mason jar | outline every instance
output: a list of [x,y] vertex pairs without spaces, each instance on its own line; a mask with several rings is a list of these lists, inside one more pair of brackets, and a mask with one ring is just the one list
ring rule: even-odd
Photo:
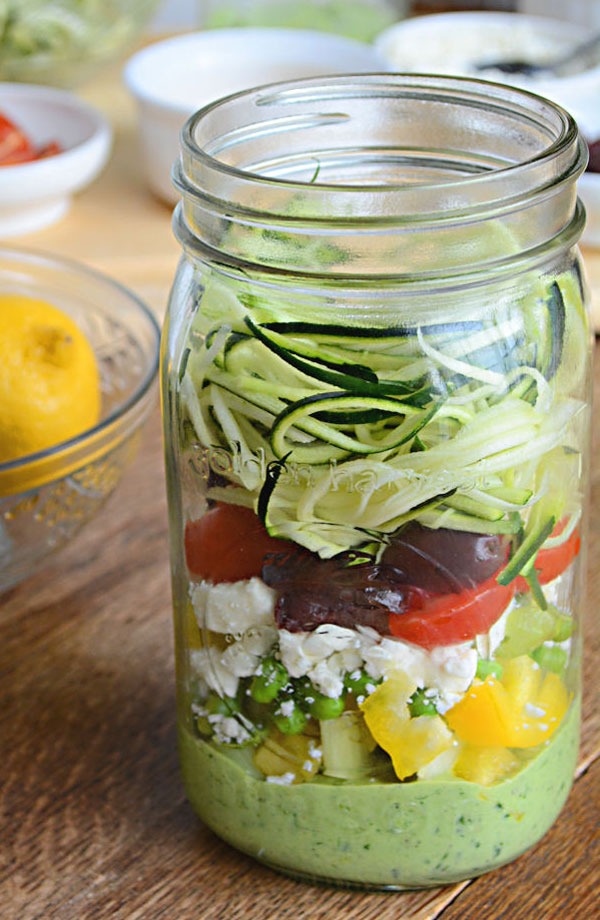
[[180,757],[187,796],[202,820],[227,842],[270,866],[297,877],[382,889],[441,885],[476,876],[514,859],[539,840],[556,818],[570,790],[578,749],[585,517],[589,459],[591,334],[586,311],[586,289],[577,243],[585,217],[575,189],[587,155],[571,116],[547,100],[507,86],[459,78],[385,74],[318,79],[268,86],[226,98],[198,112],[185,126],[173,179],[181,195],[173,223],[182,251],[164,331],[162,383],[175,625]]

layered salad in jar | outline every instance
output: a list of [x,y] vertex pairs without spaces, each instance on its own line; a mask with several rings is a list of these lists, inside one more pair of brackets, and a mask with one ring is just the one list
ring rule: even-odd
[[578,271],[569,269],[528,282],[525,294],[498,298],[495,308],[422,323],[367,321],[367,313],[349,319],[339,308],[299,311],[284,296],[206,273],[179,364],[177,406],[184,501],[180,523],[185,591],[179,595],[180,747],[187,794],[205,822],[232,844],[269,864],[300,876],[391,888],[440,884],[476,875],[516,857],[540,838],[559,812],[571,785],[578,740],[577,630],[574,626],[581,556],[582,468],[589,421],[584,395],[589,334]]

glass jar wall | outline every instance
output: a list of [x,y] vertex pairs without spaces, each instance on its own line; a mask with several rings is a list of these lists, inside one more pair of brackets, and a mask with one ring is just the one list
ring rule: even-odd
[[162,381],[175,614],[180,753],[187,795],[202,819],[232,845],[292,875],[366,887],[395,888],[437,885],[478,875],[516,857],[540,839],[559,813],[570,788],[578,748],[580,640],[590,406],[590,337],[577,241],[584,221],[574,184],[586,161],[572,118],[546,100],[506,87],[452,78],[380,75],[304,81],[244,93],[209,107],[187,122],[174,180],[182,193],[174,228],[184,250],[165,325]]

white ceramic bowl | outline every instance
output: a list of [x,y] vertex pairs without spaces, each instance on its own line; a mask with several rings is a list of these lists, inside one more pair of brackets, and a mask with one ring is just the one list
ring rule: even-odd
[[348,38],[312,30],[240,27],[191,33],[154,43],[131,57],[124,71],[124,82],[137,102],[144,169],[150,187],[159,197],[172,204],[178,200],[170,179],[172,165],[178,155],[180,129],[187,118],[203,106],[225,95],[266,83],[303,77],[388,70],[379,53],[370,45]]
[[108,160],[112,141],[112,131],[106,119],[96,110],[68,91],[30,84],[0,83],[0,111],[20,128],[36,147],[55,140],[60,145],[62,152],[45,158],[14,165],[0,166],[0,238],[9,237],[39,230],[59,220],[68,210],[73,195],[85,187],[97,176]]
[[[399,22],[382,32],[375,41],[375,46],[387,63],[388,68],[396,71],[440,73],[475,77],[516,85],[550,99],[561,105],[575,117],[583,135],[589,142],[600,138],[600,64],[564,77],[537,76],[531,78],[505,74],[496,69],[479,71],[476,64],[497,60],[521,58],[535,62],[554,59],[590,38],[589,31],[581,26],[548,17],[496,12],[456,12],[421,16]],[[585,245],[599,245],[600,197],[596,191],[600,178],[587,172],[578,183],[579,193],[586,206],[588,217],[582,240]]]

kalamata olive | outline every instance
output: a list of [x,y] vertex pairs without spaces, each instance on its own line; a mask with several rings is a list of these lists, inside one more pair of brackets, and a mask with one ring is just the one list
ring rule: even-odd
[[393,536],[379,563],[369,562],[358,563],[348,554],[327,560],[303,550],[275,555],[268,558],[263,566],[262,579],[276,591],[275,619],[279,627],[292,631],[310,631],[327,622],[349,628],[359,625],[371,627],[383,635],[389,634],[389,613],[402,613],[416,606],[428,595],[453,594],[483,582],[496,572],[506,557],[507,545],[502,537],[424,528],[417,524],[411,524]]
[[390,544],[383,553],[382,562],[402,572],[405,582],[435,594],[455,593],[464,588],[473,587],[491,577],[506,559],[508,546],[505,538],[501,536],[462,532],[448,529],[430,529],[413,522],[392,536]]

